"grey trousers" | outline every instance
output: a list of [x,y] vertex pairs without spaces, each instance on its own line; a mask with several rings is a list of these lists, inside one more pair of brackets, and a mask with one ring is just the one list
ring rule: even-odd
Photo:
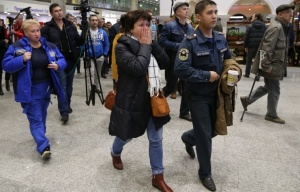
[[[96,85],[96,89],[99,89],[99,78],[101,78],[101,71],[103,64],[104,61],[104,57],[102,56],[96,59],[96,64],[97,72],[95,69],[93,64],[93,60],[92,63],[92,67],[91,71],[92,77],[94,80],[94,84]],[[98,79],[97,71],[98,71],[99,77]]]
[[267,105],[267,113],[266,115],[273,117],[278,117],[277,112],[277,108],[280,92],[280,85],[279,80],[264,78],[265,85],[263,86],[258,87],[257,89],[253,91],[248,99],[248,103],[249,105],[256,101],[258,99],[267,94],[268,94]]

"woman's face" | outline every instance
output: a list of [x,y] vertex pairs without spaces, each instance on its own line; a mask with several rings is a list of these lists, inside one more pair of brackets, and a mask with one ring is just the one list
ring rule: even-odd
[[25,34],[31,42],[37,42],[39,41],[41,36],[40,29],[40,25],[37,25],[36,24],[29,26],[24,32]]
[[147,30],[149,26],[149,22],[147,20],[143,20],[141,19],[137,21],[134,25],[134,27],[131,31],[132,35],[136,37],[140,37],[141,33],[143,28],[147,28]]
[[3,20],[0,20],[0,26],[3,26],[4,23]]

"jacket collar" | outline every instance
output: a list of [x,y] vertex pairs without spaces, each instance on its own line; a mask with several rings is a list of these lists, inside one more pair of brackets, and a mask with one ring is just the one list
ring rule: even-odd
[[[69,26],[71,23],[72,25],[71,21],[68,20],[64,18],[62,18],[62,20],[64,24],[64,25]],[[52,18],[49,22],[50,25],[57,26],[57,25],[54,19]]]
[[[208,41],[206,37],[204,36],[199,27],[195,30],[195,32],[197,36],[197,40],[198,44],[200,44],[204,43]],[[214,42],[219,41],[217,40],[221,40],[220,35],[220,33],[213,30],[213,32],[212,30]]]
[[285,34],[286,35],[287,35],[289,28],[289,22],[286,22],[281,19],[281,18],[276,16],[275,19],[277,22],[278,20],[279,24],[280,22],[284,30]]
[[[31,47],[29,40],[27,36],[24,36],[23,38],[19,40],[23,47],[27,47],[27,46]],[[44,37],[40,37],[40,41],[43,47],[46,45],[46,39]]]

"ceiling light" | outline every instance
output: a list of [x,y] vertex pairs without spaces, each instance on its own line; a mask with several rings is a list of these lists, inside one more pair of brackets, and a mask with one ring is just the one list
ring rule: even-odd
[[243,19],[245,17],[241,16],[231,16],[230,19]]

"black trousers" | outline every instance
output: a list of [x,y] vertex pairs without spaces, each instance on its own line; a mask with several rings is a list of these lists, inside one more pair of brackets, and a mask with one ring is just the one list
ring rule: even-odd
[[165,97],[168,97],[171,93],[176,92],[176,89],[178,78],[175,74],[174,71],[174,62],[170,62],[169,66],[165,70],[165,76],[166,82],[166,86],[163,88]]
[[188,95],[189,102],[189,107],[192,117],[193,129],[190,130],[183,133],[182,138],[184,143],[190,146],[196,146],[196,150],[199,164],[200,167],[198,171],[199,178],[204,178],[211,177],[211,162],[212,142],[212,138],[215,134],[214,132],[215,128],[216,116],[216,101],[213,99],[207,99],[209,98],[204,99],[196,96],[192,96]]

